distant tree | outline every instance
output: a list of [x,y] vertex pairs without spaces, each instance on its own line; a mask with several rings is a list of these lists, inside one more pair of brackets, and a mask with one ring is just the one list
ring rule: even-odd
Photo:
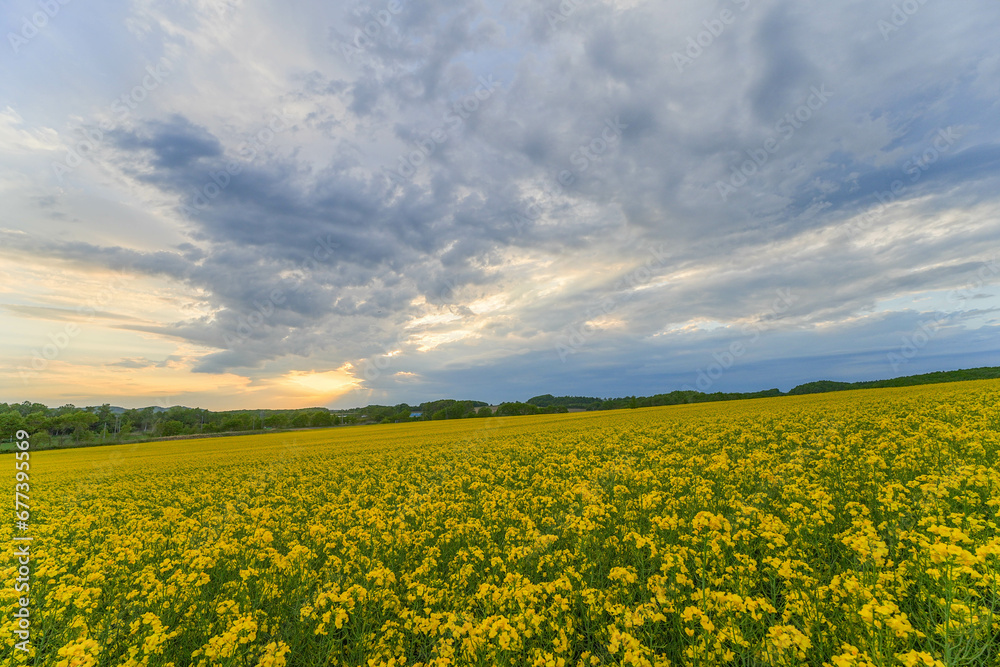
[[435,419],[434,415],[443,410],[445,415],[439,418],[449,419],[460,418],[467,414],[474,406],[474,401],[458,401],[450,399],[441,400],[423,403],[419,407],[420,411],[426,416],[430,416],[431,419]]
[[50,409],[46,406],[39,403],[33,403],[27,400],[19,404],[10,406],[11,409],[16,409],[22,416],[26,416],[34,412],[40,412],[47,413]]
[[162,413],[161,418],[165,420],[173,420],[180,421],[184,427],[195,430],[199,430],[209,412],[198,408],[189,408],[181,406],[173,406]]
[[518,402],[505,402],[500,405],[496,414],[499,416],[508,416],[523,415],[538,414],[539,410],[536,406],[529,404]]
[[546,394],[533,397],[526,402],[541,407],[547,407],[554,404],[557,399],[551,394]]
[[834,391],[840,391],[854,388],[851,383],[822,380],[799,385],[789,390],[788,395],[795,395],[813,393],[822,393]]
[[94,424],[95,431],[104,435],[109,431],[113,431],[115,420],[115,416],[111,409],[110,404],[106,403],[99,407],[92,409],[97,418]]
[[367,406],[366,411],[369,420],[378,423],[383,423],[387,418],[391,422],[396,412],[395,408],[386,406]]
[[97,415],[83,410],[61,415],[59,419],[64,432],[68,432],[72,433],[75,441],[79,442],[85,439],[89,429],[98,419]]
[[[457,419],[470,416],[473,411],[473,406],[472,401],[453,401],[452,400],[439,402],[442,404],[441,409],[445,414],[444,418],[449,419]],[[432,414],[432,419],[435,418]]]
[[152,429],[157,419],[155,411],[151,406],[140,410],[133,410],[127,411],[125,416],[133,424],[135,428],[140,430],[145,433]]
[[242,422],[239,417],[234,415],[226,418],[221,422],[220,429],[223,431],[235,431],[244,430]]
[[527,403],[543,408],[559,406],[565,407],[569,409],[593,409],[600,406],[601,399],[591,397],[571,396],[567,396],[555,397],[550,394],[545,394],[530,398]]
[[27,431],[32,434],[47,430],[50,423],[50,420],[43,411],[36,411],[31,413],[25,418]]
[[291,419],[290,423],[292,427],[301,428],[307,427],[310,425],[312,418],[312,414],[308,412],[298,412]]
[[334,424],[335,417],[326,411],[316,411],[311,413],[310,422],[310,426],[319,427],[330,426]]
[[285,428],[289,426],[290,420],[288,414],[274,414],[267,416],[264,420],[264,426],[271,428]]
[[27,423],[25,419],[18,410],[9,410],[0,414],[0,439],[6,441],[14,438],[18,430],[26,429]]
[[184,431],[184,425],[181,421],[173,419],[174,420],[162,420],[158,425],[157,430],[159,435],[167,437],[178,435]]

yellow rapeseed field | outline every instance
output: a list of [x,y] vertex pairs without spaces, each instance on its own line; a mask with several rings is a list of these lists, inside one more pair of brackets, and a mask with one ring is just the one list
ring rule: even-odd
[[[391,425],[32,453],[32,654],[23,661],[14,650],[14,621],[5,610],[0,626],[5,662],[64,667],[111,666],[530,665],[552,667],[599,665],[878,665],[1000,665],[998,639],[1000,380],[626,411]],[[6,611],[15,607],[13,548],[3,562],[1,601]],[[9,545],[14,522],[3,521],[0,536]]]

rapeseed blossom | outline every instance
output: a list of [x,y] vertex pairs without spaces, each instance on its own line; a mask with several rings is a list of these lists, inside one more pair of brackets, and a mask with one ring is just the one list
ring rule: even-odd
[[[1000,504],[1000,381],[979,382],[610,412],[389,425],[35,453],[31,461],[38,499],[31,591],[33,654],[17,655],[12,615],[0,617],[0,647],[13,663],[78,667],[219,667],[536,665],[542,667],[741,665],[836,667],[926,667],[1000,664],[1000,536],[997,515]],[[12,609],[18,596],[10,551],[1,568],[0,605]],[[11,522],[2,522],[0,539],[10,545]]]

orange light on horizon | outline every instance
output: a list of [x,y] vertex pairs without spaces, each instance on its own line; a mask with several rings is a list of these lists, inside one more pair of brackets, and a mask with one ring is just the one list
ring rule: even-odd
[[319,372],[313,371],[291,371],[282,376],[283,384],[294,391],[304,396],[311,395],[325,403],[360,387],[361,381],[352,374],[346,365],[335,370]]

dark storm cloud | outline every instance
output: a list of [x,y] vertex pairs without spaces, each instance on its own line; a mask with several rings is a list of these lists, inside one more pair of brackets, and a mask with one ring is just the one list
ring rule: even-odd
[[150,121],[142,134],[120,130],[112,136],[119,147],[128,150],[149,150],[152,154],[151,164],[155,167],[171,170],[185,168],[198,159],[220,156],[222,152],[221,144],[207,129],[195,125],[182,115],[175,115],[164,121]]

